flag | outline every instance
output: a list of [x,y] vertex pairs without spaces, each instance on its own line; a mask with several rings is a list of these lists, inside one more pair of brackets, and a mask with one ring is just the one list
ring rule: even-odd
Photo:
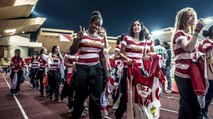
[[59,40],[62,41],[66,42],[70,42],[71,38],[70,34],[60,34],[59,36]]

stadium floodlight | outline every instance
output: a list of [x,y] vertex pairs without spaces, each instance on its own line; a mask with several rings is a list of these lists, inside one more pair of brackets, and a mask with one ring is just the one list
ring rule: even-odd
[[207,23],[213,22],[213,16],[209,17],[204,18],[204,22]]
[[164,32],[161,30],[157,30],[150,33],[154,36],[162,34]]
[[16,29],[6,29],[5,31],[4,29],[4,34],[7,35],[14,35],[16,31]]
[[173,32],[174,27],[173,29],[173,27],[169,27],[162,29],[151,32],[152,35],[154,36],[161,35],[165,33],[169,33]]

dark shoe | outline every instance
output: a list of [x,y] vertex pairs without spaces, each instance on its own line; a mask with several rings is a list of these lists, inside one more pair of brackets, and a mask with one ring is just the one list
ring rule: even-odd
[[44,96],[44,93],[42,92],[40,92],[41,96]]

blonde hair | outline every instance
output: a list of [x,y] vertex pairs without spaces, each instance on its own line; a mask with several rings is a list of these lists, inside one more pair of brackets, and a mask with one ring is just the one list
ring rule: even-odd
[[107,36],[106,29],[102,27],[98,30],[98,35],[100,31],[103,30],[104,31],[104,35]]
[[195,17],[195,19],[197,19],[197,15],[194,9],[190,7],[187,7],[182,9],[177,13],[176,17],[175,28],[175,32],[179,31],[177,30],[182,30],[186,32],[187,33],[191,33],[192,35],[193,30],[193,26],[189,26],[187,22],[188,22],[189,16],[189,12],[192,11],[194,13]]
[[184,31],[186,33],[193,34],[193,30],[194,30],[193,26],[189,26],[188,21],[188,20],[190,16],[189,17],[189,12],[193,12],[193,13],[195,16],[195,20],[197,20],[197,15],[194,9],[190,7],[185,7],[187,8],[184,8],[179,11],[178,12],[176,16],[175,23],[175,29],[172,36],[171,43],[172,48],[171,46],[172,50],[173,48],[173,42],[175,33],[180,30]]

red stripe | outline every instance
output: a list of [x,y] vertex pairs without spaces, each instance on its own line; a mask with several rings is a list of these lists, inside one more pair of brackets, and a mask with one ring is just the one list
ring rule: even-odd
[[142,49],[139,51],[138,51],[128,48],[127,47],[125,51],[128,52],[138,53],[142,53]]
[[81,55],[94,53],[96,54],[100,54],[96,52],[93,52],[81,51],[80,54]]
[[103,43],[105,41],[103,39],[97,38],[93,38],[89,36],[85,36],[84,34],[83,39],[89,39],[95,41],[99,41]]
[[89,47],[93,48],[102,49],[103,47],[104,46],[92,45],[94,44],[88,45],[89,44],[80,43],[80,47]]
[[87,63],[98,62],[99,60],[99,58],[79,58],[78,61],[80,63]]
[[176,68],[175,67],[175,71],[183,74],[188,74],[189,75],[188,69],[182,70],[184,69]]
[[174,51],[175,55],[178,55],[182,53],[186,53],[186,52],[183,48],[179,48]]

